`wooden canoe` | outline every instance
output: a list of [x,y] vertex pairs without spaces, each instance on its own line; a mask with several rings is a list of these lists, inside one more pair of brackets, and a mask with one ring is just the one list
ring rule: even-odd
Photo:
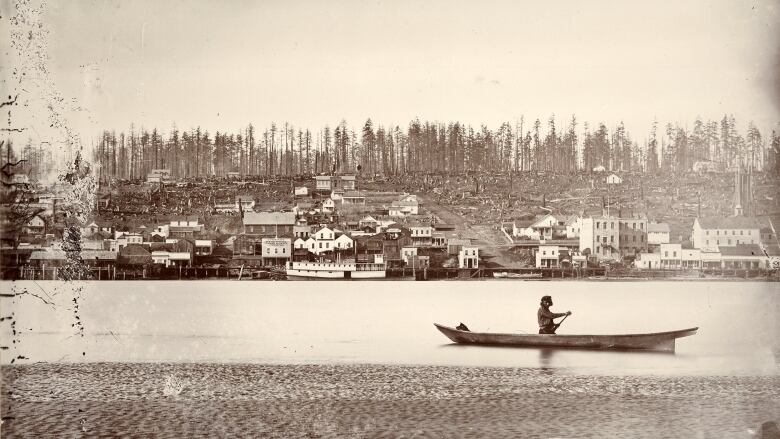
[[639,334],[606,335],[532,334],[488,333],[464,331],[434,323],[437,329],[455,343],[525,347],[567,348],[584,349],[619,350],[631,350],[675,352],[675,339],[696,334],[698,327],[666,332]]

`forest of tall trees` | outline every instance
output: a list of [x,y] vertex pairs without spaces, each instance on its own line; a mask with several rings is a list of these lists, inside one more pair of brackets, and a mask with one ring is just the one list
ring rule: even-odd
[[359,130],[351,129],[343,119],[333,130],[327,126],[317,131],[273,123],[261,132],[251,124],[239,132],[207,132],[198,127],[184,132],[174,125],[164,137],[156,127],[151,130],[131,126],[128,132],[103,131],[94,148],[94,161],[99,164],[101,178],[142,179],[153,169],[171,169],[174,177],[226,176],[231,171],[244,176],[282,176],[336,172],[359,172],[365,175],[398,175],[406,173],[460,173],[470,171],[496,172],[523,171],[572,172],[602,166],[608,170],[651,172],[687,172],[699,161],[714,161],[725,168],[736,165],[751,166],[758,170],[780,171],[780,140],[774,131],[766,138],[751,122],[742,136],[732,116],[724,116],[719,122],[696,119],[691,129],[671,123],[662,128],[655,121],[640,142],[627,131],[622,122],[611,128],[600,122],[597,126],[579,125],[575,116],[562,123],[552,115],[545,121],[527,121],[522,117],[513,124],[503,123],[494,131],[485,126],[474,127],[457,122],[443,123],[413,120],[406,127],[377,125],[369,118]]

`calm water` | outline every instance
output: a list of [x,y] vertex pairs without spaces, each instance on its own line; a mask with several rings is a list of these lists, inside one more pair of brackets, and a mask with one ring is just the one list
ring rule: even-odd
[[[451,365],[547,368],[558,373],[621,375],[780,375],[776,357],[780,357],[780,285],[773,283],[721,282],[519,282],[515,281],[437,282],[241,282],[234,281],[158,282],[118,282],[43,283],[2,283],[3,292],[27,290],[56,303],[52,307],[29,295],[1,300],[2,316],[14,315],[19,342],[11,345],[9,319],[1,323],[4,343],[13,347],[0,353],[4,365],[19,354],[30,358],[21,362],[49,361],[74,362],[228,362],[285,364],[316,363],[320,364],[349,363]],[[700,326],[698,335],[677,340],[677,354],[666,354],[502,348],[454,345],[434,328],[433,322],[454,326],[463,321],[473,330],[503,332],[535,332],[539,298],[548,293],[555,299],[554,311],[574,311],[558,332],[574,334],[653,332]],[[79,320],[75,317],[72,300],[79,286]],[[78,321],[83,323],[83,337],[78,334]]]

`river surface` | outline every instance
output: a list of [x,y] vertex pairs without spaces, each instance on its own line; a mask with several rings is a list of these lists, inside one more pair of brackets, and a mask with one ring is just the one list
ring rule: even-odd
[[[216,281],[7,282],[0,284],[4,293],[25,291],[29,293],[0,299],[2,317],[2,342],[11,348],[0,352],[2,363],[66,362],[194,362],[282,364],[377,364],[529,367],[576,375],[780,375],[780,284],[757,282],[532,282],[494,281],[386,282],[258,282]],[[553,295],[555,312],[574,311],[557,333],[562,334],[601,334],[658,332],[699,326],[698,335],[678,339],[676,354],[509,348],[454,345],[433,327],[434,322],[454,326],[463,321],[474,331],[536,333],[536,313],[541,295]]]

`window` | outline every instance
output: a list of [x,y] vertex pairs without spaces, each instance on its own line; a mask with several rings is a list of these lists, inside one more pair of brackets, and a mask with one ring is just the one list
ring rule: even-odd
[[632,241],[632,242],[636,242],[636,235],[635,235],[631,238],[633,238]]
[[636,229],[636,223],[632,223],[632,229]]
[[673,252],[673,257],[676,257],[676,251]]
[[614,222],[610,222],[610,228],[613,229],[614,229]]
[[613,243],[614,241],[614,235],[610,236],[610,242]]
[[716,244],[719,245],[720,243],[719,239],[718,239]]
[[743,235],[744,234],[744,230],[740,230],[740,235]]
[[728,239],[728,245],[731,245],[732,241],[731,239]]
[[322,249],[322,242],[317,243],[319,244],[319,248]]
[[709,233],[709,230],[707,230],[706,232],[705,230],[705,235],[707,235],[708,237]]
[[668,251],[665,251],[664,253],[664,257],[668,257]]
[[278,248],[275,248],[274,250],[274,254],[278,254]]
[[596,222],[596,229],[599,229],[600,227],[600,223],[598,222]]
[[546,251],[541,252],[543,253],[543,256],[546,255]]
[[600,236],[598,235],[596,235],[596,242],[599,242],[600,240]]
[[732,235],[736,235],[736,231],[732,231]]
[[603,243],[607,243],[607,238],[606,236],[601,239],[603,239]]
[[706,240],[706,244],[705,245],[709,246],[709,240]]
[[553,255],[555,255],[555,251],[554,250],[550,253]]

